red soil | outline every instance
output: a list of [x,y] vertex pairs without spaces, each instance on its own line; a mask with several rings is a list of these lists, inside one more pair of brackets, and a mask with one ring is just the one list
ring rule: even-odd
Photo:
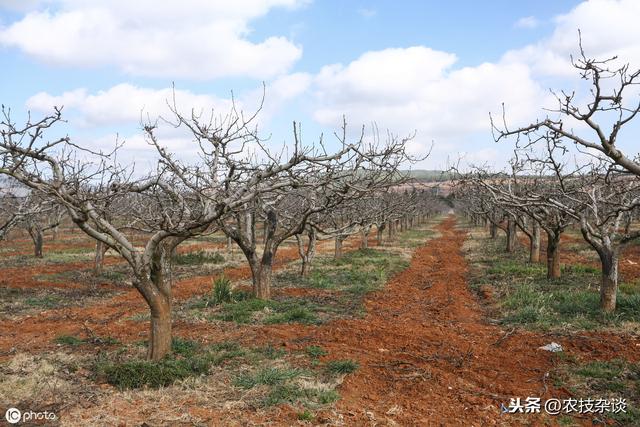
[[[340,388],[341,398],[335,409],[322,411],[316,420],[345,425],[539,425],[546,421],[539,415],[501,415],[500,406],[513,397],[567,397],[569,391],[553,389],[546,376],[554,368],[555,356],[537,348],[553,340],[560,343],[573,355],[590,359],[625,357],[630,360],[640,360],[640,341],[635,337],[603,333],[566,336],[518,331],[506,331],[488,323],[482,305],[466,286],[467,266],[461,251],[466,232],[454,229],[455,219],[451,216],[439,226],[440,237],[417,249],[408,268],[389,281],[383,290],[368,295],[366,302],[367,315],[363,318],[334,321],[317,327],[298,325],[248,326],[175,323],[176,335],[212,342],[235,337],[254,345],[269,341],[295,350],[313,344],[323,346],[330,353],[325,359],[354,359],[361,365],[355,373],[347,376]],[[125,320],[125,316],[144,311],[144,303],[134,290],[95,306],[47,311],[36,317],[0,324],[0,352],[16,347],[33,353],[51,346],[51,339],[63,333],[75,334],[83,330],[82,323],[100,336],[112,336],[124,341],[139,339],[146,333],[147,324]],[[292,425],[297,423],[296,410],[283,406],[261,413],[250,411],[226,411],[197,407],[184,408],[214,425],[265,423],[271,425]],[[209,290],[210,277],[198,277],[180,281],[175,288],[175,297],[180,300]],[[278,254],[278,265],[297,257],[296,248],[286,248]],[[233,279],[250,277],[248,268],[227,269],[226,274]],[[118,408],[124,412],[135,411],[135,402],[130,408]],[[246,421],[238,423],[238,416]]]

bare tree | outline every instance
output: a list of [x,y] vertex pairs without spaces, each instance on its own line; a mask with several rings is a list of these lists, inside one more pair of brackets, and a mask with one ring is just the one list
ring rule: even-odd
[[[630,71],[628,65],[616,66],[617,57],[600,60],[586,57],[581,41],[579,47],[580,53],[577,59],[572,58],[572,63],[582,79],[590,82],[591,86],[585,107],[580,105],[582,96],[574,92],[568,93],[564,91],[555,94],[559,106],[553,111],[559,114],[559,119],[548,118],[517,129],[509,129],[504,116],[500,127],[491,119],[495,140],[499,141],[511,136],[522,136],[528,137],[538,131],[546,129],[565,139],[584,153],[597,156],[602,154],[611,161],[613,169],[618,166],[640,177],[640,164],[637,155],[625,154],[618,145],[618,139],[622,129],[634,119],[640,110],[640,103],[637,99],[637,87],[640,70]],[[585,135],[573,130],[576,123],[584,124],[589,133]]]
[[[407,139],[400,140],[392,136],[384,145],[376,141],[369,143],[364,142],[364,131],[354,143],[347,143],[345,123],[341,134],[335,134],[341,149],[332,155],[328,153],[321,138],[319,145],[321,149],[314,154],[304,156],[304,160],[280,176],[273,176],[269,183],[273,190],[231,212],[234,221],[221,221],[219,225],[226,235],[232,238],[242,250],[251,268],[254,294],[257,298],[269,299],[271,295],[271,282],[273,263],[278,249],[285,240],[305,232],[314,216],[331,210],[350,200],[358,199],[392,184],[399,164],[409,159],[404,150]],[[256,226],[259,222],[265,225],[262,243],[257,240]],[[294,122],[295,147],[299,147],[301,139],[298,126]],[[265,153],[271,158],[278,159],[265,149]],[[313,148],[305,148],[308,153]],[[263,247],[258,251],[259,244]]]

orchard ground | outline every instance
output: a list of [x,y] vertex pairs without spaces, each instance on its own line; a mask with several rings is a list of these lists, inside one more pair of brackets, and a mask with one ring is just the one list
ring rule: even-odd
[[[528,264],[524,246],[514,254],[503,254],[504,237],[490,239],[486,230],[467,226],[462,219],[449,215],[400,234],[378,247],[372,237],[367,250],[358,250],[359,238],[349,239],[344,259],[333,261],[333,242],[322,242],[309,278],[298,277],[299,261],[293,241],[278,250],[273,302],[250,298],[250,272],[240,252],[226,254],[224,237],[213,235],[181,246],[174,286],[174,355],[159,364],[143,361],[149,316],[141,296],[127,284],[127,267],[114,256],[107,256],[105,271],[99,278],[91,274],[93,243],[75,232],[62,233],[57,241],[45,243],[45,259],[31,258],[28,238],[17,238],[2,246],[0,264],[0,405],[27,410],[55,412],[61,425],[295,425],[591,425],[596,422],[623,425],[639,424],[640,388],[640,246],[630,246],[621,261],[622,280],[618,313],[604,317],[597,309],[598,261],[576,233],[568,233],[562,243],[563,278],[550,283],[545,280],[544,266]],[[569,398],[626,397],[629,413],[614,416],[588,415],[501,414],[501,407],[513,397]],[[224,273],[234,287],[225,303],[212,293],[212,283]],[[565,351],[553,354],[537,348],[553,341],[561,344]]]

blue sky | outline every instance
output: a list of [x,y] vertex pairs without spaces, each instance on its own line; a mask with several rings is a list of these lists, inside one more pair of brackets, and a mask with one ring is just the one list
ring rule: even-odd
[[[174,81],[184,106],[227,108],[231,90],[245,109],[252,110],[262,81],[267,83],[266,103],[260,126],[275,142],[290,140],[292,120],[302,122],[306,141],[316,140],[320,132],[332,133],[343,114],[354,129],[372,122],[402,135],[418,130],[410,149],[422,155],[434,141],[433,155],[417,167],[442,168],[449,159],[463,156],[470,162],[505,163],[509,150],[492,143],[487,112],[499,110],[502,101],[516,124],[534,120],[549,102],[548,87],[574,87],[578,82],[568,63],[569,54],[577,52],[577,28],[581,28],[587,50],[595,56],[617,54],[634,63],[640,63],[640,39],[636,25],[640,9],[634,0],[546,1],[377,1],[239,0],[235,2],[195,0],[161,2],[110,0],[0,0],[0,62],[3,74],[0,84],[0,102],[13,108],[16,119],[28,109],[40,115],[55,105],[64,104],[69,124],[65,130],[84,145],[99,146],[113,140],[116,132],[131,143],[130,153],[145,156],[139,129],[139,111],[161,114],[166,91]],[[169,131],[164,136],[171,151],[188,152],[191,142]]]

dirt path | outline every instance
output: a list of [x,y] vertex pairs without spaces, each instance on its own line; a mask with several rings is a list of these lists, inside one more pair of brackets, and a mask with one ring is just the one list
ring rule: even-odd
[[536,418],[517,418],[501,414],[500,403],[508,403],[510,397],[545,396],[561,397],[544,382],[545,374],[552,369],[551,355],[536,348],[544,344],[542,337],[526,332],[518,332],[501,341],[504,333],[500,328],[487,324],[480,305],[468,289],[465,281],[466,263],[461,253],[465,232],[454,229],[455,218],[449,217],[437,228],[442,236],[416,251],[410,267],[390,281],[384,290],[372,294],[367,302],[368,315],[363,319],[338,321],[319,329],[313,338],[328,350],[332,358],[350,358],[359,361],[360,367],[356,374],[347,377],[341,388],[342,397],[337,408],[347,425],[361,425],[376,422],[383,425],[521,425]]

